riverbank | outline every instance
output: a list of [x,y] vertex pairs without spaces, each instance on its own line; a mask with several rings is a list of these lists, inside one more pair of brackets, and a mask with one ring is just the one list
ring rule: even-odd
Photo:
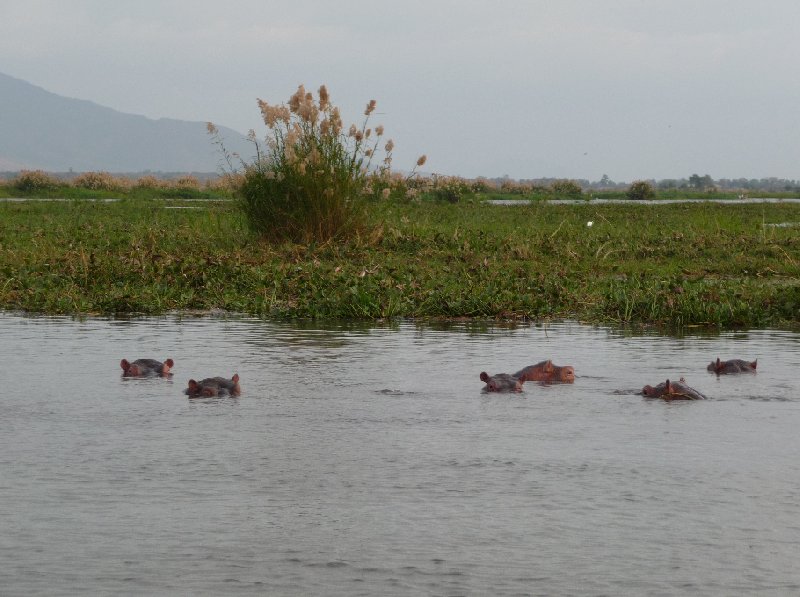
[[275,318],[388,318],[393,317],[545,319],[574,318],[589,322],[639,323],[669,326],[702,325],[724,327],[800,327],[800,239],[793,224],[800,222],[800,204],[555,205],[541,202],[509,208],[477,202],[374,203],[369,206],[367,231],[351,242],[308,247],[288,244],[275,247],[253,240],[231,202],[124,199],[118,201],[0,202],[0,308],[40,313],[109,314],[221,309]]

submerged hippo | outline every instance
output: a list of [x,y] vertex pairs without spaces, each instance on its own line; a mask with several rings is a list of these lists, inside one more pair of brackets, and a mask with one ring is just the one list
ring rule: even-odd
[[187,389],[183,392],[191,397],[208,397],[237,396],[241,393],[238,374],[234,374],[231,379],[221,377],[207,378],[198,382],[193,379],[189,380]]
[[574,370],[574,366],[558,366],[553,364],[551,360],[547,360],[524,368],[513,375],[523,381],[535,381],[549,383],[573,383],[575,379]]
[[757,366],[757,360],[750,362],[739,359],[734,359],[722,361],[717,357],[716,362],[712,362],[707,366],[707,370],[718,375],[723,374],[738,373],[742,372],[751,373],[755,373]]
[[490,376],[485,372],[481,372],[480,379],[485,382],[485,391],[490,392],[521,392],[524,381],[510,374],[503,373]]
[[642,391],[643,395],[653,398],[661,398],[668,401],[675,400],[701,400],[706,399],[706,396],[685,384],[685,378],[680,378],[680,381],[671,381],[668,379],[664,382],[658,384],[654,387],[649,385],[645,385]]
[[137,359],[131,363],[125,359],[121,360],[120,365],[123,370],[122,377],[144,377],[160,375],[165,377],[171,375],[170,370],[174,365],[174,361],[169,358],[162,362],[152,359]]
[[479,378],[486,384],[484,390],[488,392],[521,392],[524,381],[536,381],[546,383],[574,383],[574,366],[555,366],[550,359],[536,364],[526,367],[512,375],[503,373],[491,376],[482,371]]

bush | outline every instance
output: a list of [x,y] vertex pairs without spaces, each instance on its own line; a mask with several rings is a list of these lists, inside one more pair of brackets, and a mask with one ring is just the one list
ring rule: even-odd
[[434,174],[429,180],[430,192],[433,198],[452,203],[457,203],[466,195],[473,194],[472,187],[469,181],[459,177],[453,176],[443,176]]
[[626,192],[627,198],[633,200],[646,200],[655,198],[655,191],[653,185],[649,182],[639,180],[641,181],[634,181],[630,186]]
[[163,182],[154,176],[150,175],[146,175],[138,178],[135,183],[135,188],[146,189],[157,189],[164,187]]
[[[331,104],[328,92],[324,85],[318,90],[318,101],[300,85],[287,104],[273,106],[262,100],[258,102],[264,122],[268,128],[266,146],[261,145],[251,130],[250,139],[256,146],[256,159],[251,163],[242,162],[243,176],[236,192],[250,229],[269,241],[320,242],[347,236],[359,230],[363,223],[363,201],[367,193],[386,195],[385,189],[389,187],[393,143],[391,139],[382,145],[385,156],[379,168],[371,168],[371,162],[377,155],[384,127],[367,128],[369,119],[376,106],[375,99],[367,104],[363,126],[351,125],[348,131],[344,132],[339,109]],[[209,123],[209,131],[215,138],[230,168],[234,170],[231,157],[226,153],[213,124]]]
[[110,174],[106,172],[85,172],[75,177],[72,181],[73,187],[82,188],[93,190],[107,190],[112,191],[119,190],[125,186],[125,183],[116,179]]
[[551,184],[550,189],[553,195],[557,198],[565,198],[580,199],[582,196],[582,189],[580,185],[571,180],[558,180]]
[[170,186],[173,186],[180,190],[188,190],[197,191],[200,189],[200,185],[199,181],[196,177],[189,175],[185,175],[176,179]]
[[62,185],[63,183],[55,177],[53,177],[41,170],[30,171],[24,170],[10,183],[12,187],[21,192],[32,192],[52,189]]

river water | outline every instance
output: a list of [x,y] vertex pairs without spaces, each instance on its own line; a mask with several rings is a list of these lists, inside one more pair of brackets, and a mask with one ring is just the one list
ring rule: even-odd
[[[4,595],[220,595],[787,595],[800,593],[800,404],[797,376],[800,334],[767,330],[679,336],[645,335],[569,322],[547,325],[418,324],[405,322],[370,325],[281,324],[245,318],[173,317],[125,320],[49,318],[1,314],[0,319],[0,402],[0,592]],[[522,394],[482,394],[479,372],[511,372],[546,358],[576,367],[574,385],[525,384]],[[192,400],[182,394],[188,378],[241,374],[242,397]],[[682,376],[710,400],[668,403],[639,396],[642,385]],[[174,358],[172,379],[122,380],[119,359]],[[759,359],[758,374],[715,377],[704,368],[715,357]]]

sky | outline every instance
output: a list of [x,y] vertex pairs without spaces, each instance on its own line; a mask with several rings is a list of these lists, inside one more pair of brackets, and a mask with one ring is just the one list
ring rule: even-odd
[[465,177],[564,178],[599,180],[604,174],[616,181],[685,178],[695,173],[715,178],[800,178],[800,77],[798,73],[800,6],[798,0],[411,0],[394,1],[328,0],[0,0],[0,71],[61,95],[87,100],[132,114],[212,122],[246,133],[251,129],[265,135],[256,98],[275,104],[287,101],[300,83],[312,91],[325,84],[347,123],[361,123],[367,101],[378,100],[369,124],[382,125],[395,144],[393,168],[409,170],[421,154],[428,155],[424,171]]

